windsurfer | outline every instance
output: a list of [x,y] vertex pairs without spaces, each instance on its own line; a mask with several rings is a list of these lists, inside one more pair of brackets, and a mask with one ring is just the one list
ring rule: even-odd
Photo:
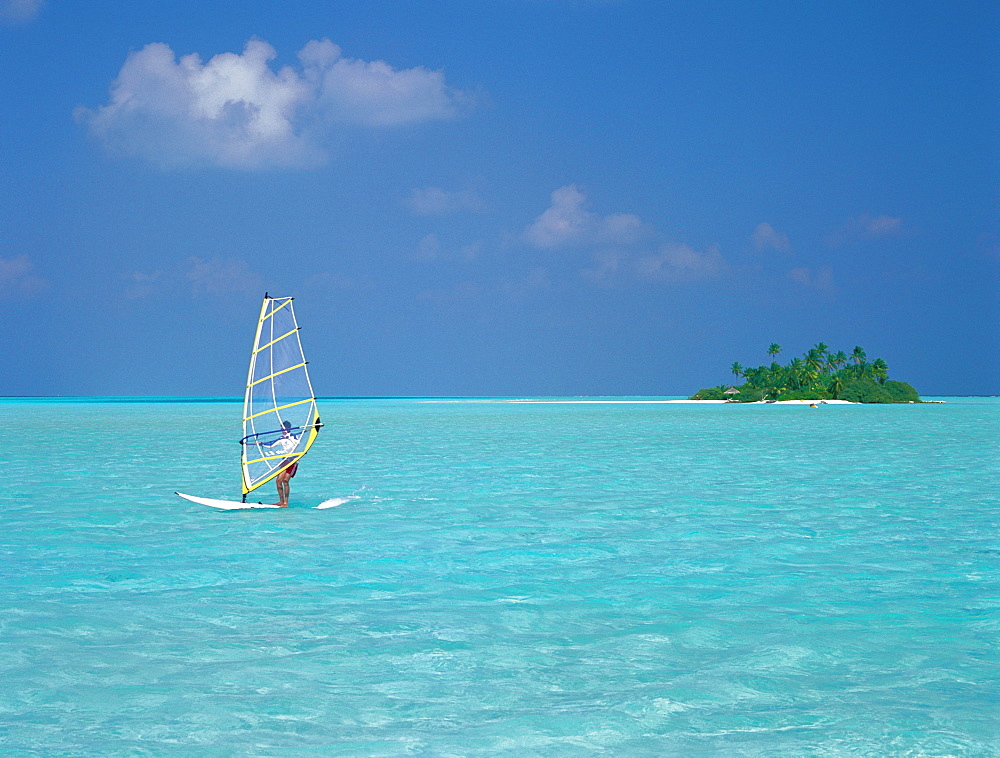
[[[275,478],[279,499],[275,505],[282,507],[288,507],[290,490],[289,481],[294,477],[298,467],[298,460],[289,458],[282,461],[281,466],[288,466]],[[298,438],[291,434],[292,423],[288,420],[284,420],[281,437],[268,445],[278,447],[280,452],[285,453],[293,451],[298,446]]]

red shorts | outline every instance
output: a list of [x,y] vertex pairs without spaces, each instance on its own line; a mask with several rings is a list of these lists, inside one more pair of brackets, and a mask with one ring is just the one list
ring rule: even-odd
[[298,466],[298,462],[296,461],[287,468],[284,473],[287,473],[288,477],[291,478],[295,476]]

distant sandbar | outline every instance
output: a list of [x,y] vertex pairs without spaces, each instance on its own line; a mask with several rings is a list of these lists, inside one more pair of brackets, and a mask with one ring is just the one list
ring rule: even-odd
[[823,400],[799,400],[765,401],[737,403],[726,400],[659,399],[542,399],[525,398],[505,400],[505,402],[556,404],[694,404],[724,404],[741,405],[774,404],[803,405],[860,404],[844,400],[829,399]]

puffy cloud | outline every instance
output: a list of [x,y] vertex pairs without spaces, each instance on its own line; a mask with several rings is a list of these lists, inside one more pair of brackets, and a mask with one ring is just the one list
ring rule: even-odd
[[587,198],[573,184],[553,191],[551,197],[551,204],[527,229],[525,235],[530,244],[539,248],[552,248],[580,241],[583,237],[583,230],[593,216],[583,208]]
[[222,295],[237,294],[252,295],[263,291],[263,280],[260,275],[250,270],[246,262],[242,260],[214,258],[208,261],[193,257],[189,259],[191,267],[186,276],[192,283],[192,292],[196,295]]
[[38,14],[45,0],[0,0],[0,19],[10,22],[26,22],[34,19]]
[[298,55],[304,69],[305,79],[315,86],[317,104],[326,117],[333,120],[369,126],[391,126],[456,117],[471,98],[464,93],[447,86],[442,72],[420,67],[397,71],[383,61],[370,62],[342,57],[340,48],[327,39],[309,42]]
[[170,46],[155,42],[129,55],[112,86],[109,103],[96,109],[77,108],[76,115],[109,149],[165,167],[184,165],[214,165],[246,169],[274,166],[308,166],[327,160],[322,145],[323,136],[340,124],[367,127],[397,126],[457,116],[467,99],[464,94],[446,86],[442,73],[420,67],[397,71],[382,61],[368,62],[342,57],[340,49],[327,39],[310,42],[299,52],[300,70],[287,65],[274,72],[269,63],[278,55],[270,44],[256,39],[248,41],[242,54],[222,53],[204,63],[196,53],[177,59]]
[[788,252],[792,249],[788,236],[775,230],[770,223],[764,222],[757,225],[753,233],[752,238],[754,249],[759,252],[770,249],[782,252]]
[[573,246],[614,246],[634,244],[650,232],[639,217],[631,214],[614,214],[607,216],[600,216],[587,209],[587,196],[575,185],[567,185],[554,191],[551,196],[551,205],[525,230],[525,239],[533,246],[540,249],[550,249]]
[[39,294],[47,289],[49,285],[47,281],[34,273],[34,266],[30,259],[27,255],[23,254],[12,258],[0,258],[0,295],[11,296],[32,297]]
[[542,250],[574,247],[591,251],[592,265],[580,271],[582,277],[595,284],[609,285],[626,279],[667,282],[691,281],[716,277],[726,269],[727,264],[717,247],[711,247],[701,252],[686,244],[662,240],[662,236],[636,215],[621,213],[602,216],[590,210],[584,193],[574,184],[553,191],[550,206],[524,231],[524,238],[534,247]]

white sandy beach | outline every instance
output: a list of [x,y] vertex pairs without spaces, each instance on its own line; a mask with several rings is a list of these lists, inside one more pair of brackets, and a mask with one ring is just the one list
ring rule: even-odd
[[[827,405],[860,404],[849,401],[836,399],[829,399],[825,400],[796,400],[774,401],[758,401],[747,403],[731,403],[734,404],[752,405],[759,404],[801,405]],[[661,402],[674,403],[708,403],[723,404],[732,402],[725,400],[686,400],[667,400]]]

